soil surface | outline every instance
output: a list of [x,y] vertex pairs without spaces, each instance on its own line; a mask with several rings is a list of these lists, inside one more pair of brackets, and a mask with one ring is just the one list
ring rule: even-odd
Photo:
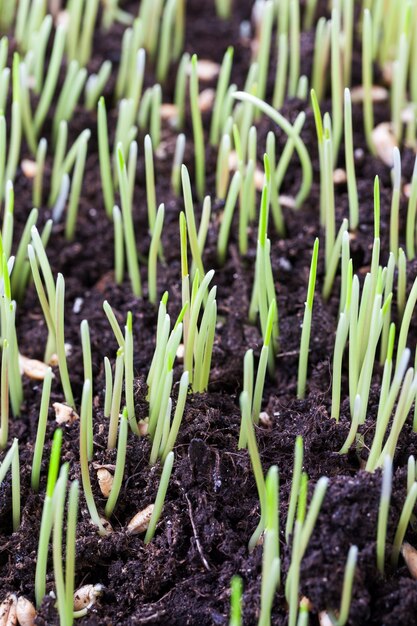
[[[132,516],[155,500],[161,466],[149,467],[150,442],[129,433],[125,470],[121,494],[111,522],[114,532],[104,539],[96,533],[81,495],[76,550],[76,586],[101,583],[104,594],[79,625],[228,625],[231,577],[238,573],[243,579],[244,624],[255,625],[259,616],[262,546],[248,553],[248,541],[259,520],[259,502],[248,453],[237,449],[240,424],[239,400],[244,354],[250,347],[258,357],[262,342],[259,328],[247,322],[256,250],[257,222],[249,228],[249,254],[240,257],[235,220],[225,265],[217,264],[216,245],[223,203],[215,200],[215,169],[217,150],[207,147],[207,190],[212,198],[212,215],[203,262],[206,269],[216,269],[213,284],[217,285],[218,318],[208,393],[188,395],[184,417],[175,448],[175,462],[163,512],[154,540],[145,547],[143,535],[129,536],[125,529]],[[330,418],[332,356],[338,313],[340,281],[337,275],[330,300],[324,301],[321,294],[324,277],[323,248],[321,244],[312,327],[306,400],[296,400],[298,353],[312,248],[316,235],[325,241],[319,225],[319,171],[315,125],[309,102],[287,99],[281,111],[292,123],[301,110],[307,114],[301,135],[313,160],[314,180],[310,197],[298,211],[284,208],[286,236],[281,239],[270,225],[271,255],[278,298],[280,344],[275,377],[266,382],[263,405],[270,421],[255,430],[264,470],[277,463],[280,483],[280,548],[284,581],[292,552],[283,535],[291,485],[295,437],[304,436],[304,468],[309,477],[309,497],[321,475],[329,478],[329,487],[301,568],[300,593],[311,601],[310,625],[317,625],[320,611],[338,611],[345,564],[350,545],[357,544],[359,552],[349,622],[350,626],[415,625],[417,612],[417,582],[412,579],[401,557],[396,570],[387,565],[385,579],[377,573],[375,545],[382,474],[363,471],[368,446],[372,439],[379,397],[381,370],[375,372],[366,423],[362,431],[364,448],[339,455],[350,426],[349,402],[344,401],[339,424]],[[157,309],[148,302],[144,272],[145,298],[134,298],[128,281],[116,286],[113,276],[113,229],[105,215],[99,170],[96,114],[78,106],[70,127],[71,139],[88,127],[91,133],[75,238],[67,242],[62,224],[55,225],[46,251],[54,273],[62,272],[66,282],[65,338],[72,348],[67,362],[78,407],[84,378],[79,324],[86,318],[90,324],[94,383],[94,462],[114,465],[115,451],[106,451],[108,420],[103,416],[105,355],[114,363],[117,345],[101,305],[107,299],[123,326],[128,310],[133,314],[136,418],[148,417],[146,378],[155,345]],[[30,489],[30,475],[42,384],[24,378],[24,403],[20,416],[10,420],[10,438],[19,437],[22,499],[22,527],[12,532],[10,477],[0,487],[0,591],[22,594],[33,600],[36,555],[51,440],[56,426],[52,407],[49,414],[39,495]],[[251,58],[250,40],[241,38],[241,21],[250,20],[253,0],[236,0],[232,20],[224,22],[215,16],[213,0],[187,0],[185,50],[220,63],[227,46],[234,46],[233,82],[243,89]],[[350,240],[355,272],[363,278],[371,259],[373,235],[373,178],[378,173],[381,185],[381,263],[386,264],[389,251],[390,169],[368,152],[364,141],[361,105],[354,105],[354,139],[361,224]],[[170,177],[176,135],[165,122],[155,164],[157,202],[165,202],[166,214],[162,237],[163,259],[158,268],[158,293],[169,290],[168,312],[174,320],[181,309],[181,276],[178,219],[184,203],[171,192]],[[31,285],[18,307],[17,330],[21,354],[42,360],[47,333],[37,296]],[[117,112],[113,94],[124,27],[115,24],[108,33],[97,32],[89,71],[95,71],[106,57],[113,61],[113,75],[104,91],[112,140]],[[417,454],[417,436],[408,423],[400,439],[394,463],[395,471],[387,538],[388,555],[406,493],[406,465],[409,454]],[[145,260],[149,249],[142,134],[138,136],[139,153],[134,194],[134,217],[140,256]],[[19,169],[15,184],[15,243],[19,240],[31,203],[32,184]],[[64,427],[62,460],[70,462],[70,479],[80,479],[79,452],[79,426],[77,421]],[[270,121],[262,116],[258,122],[258,160],[261,168],[267,131],[275,132],[278,156],[285,145],[285,135]],[[294,197],[300,185],[301,168],[295,156],[283,182],[282,194]],[[302,74],[310,75],[315,30],[302,34]],[[52,216],[47,201],[53,159],[49,150],[39,225]],[[52,597],[45,597],[36,624],[59,624]],[[287,625],[287,610],[282,586],[274,601],[272,624]],[[348,214],[347,187],[336,185],[337,227]],[[188,112],[184,130],[187,140],[185,160],[194,181],[192,126]],[[415,158],[412,150],[402,149],[403,181],[409,183]],[[105,505],[92,464],[89,471],[99,512]],[[176,71],[174,67],[163,90],[165,102],[172,102]],[[390,119],[388,101],[375,106],[375,123]],[[57,368],[50,402],[64,401]],[[360,47],[358,43],[353,64],[353,85],[360,83]],[[53,106],[42,133],[52,146]],[[400,242],[404,244],[406,198],[402,196]],[[267,98],[271,97],[277,59],[272,58]],[[147,61],[146,86],[155,82],[153,65]],[[54,590],[52,558],[48,568],[47,592]],[[406,264],[409,285],[416,275],[416,262]],[[405,539],[416,546],[417,531],[411,524]],[[348,398],[347,374],[343,371],[342,398]],[[409,347],[414,349],[417,333],[412,324]],[[317,15],[327,15],[324,1],[318,3]],[[176,363],[175,380],[179,380],[183,365]],[[123,7],[136,14],[136,1]],[[204,119],[207,146],[210,118]],[[24,144],[21,158],[32,158]],[[197,220],[201,213],[200,203],[195,201]],[[341,144],[339,167],[345,166]],[[322,111],[332,108],[328,100],[322,104]]]

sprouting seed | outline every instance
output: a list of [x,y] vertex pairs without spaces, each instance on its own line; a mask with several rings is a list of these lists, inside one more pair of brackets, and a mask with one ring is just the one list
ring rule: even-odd
[[149,524],[154,508],[154,504],[150,504],[144,509],[140,511],[132,518],[127,527],[127,532],[130,534],[139,534],[145,532],[148,528]]
[[86,608],[88,609],[92,607],[96,602],[99,597],[103,594],[104,586],[101,584],[88,584],[83,586],[74,592],[74,611],[79,611]]

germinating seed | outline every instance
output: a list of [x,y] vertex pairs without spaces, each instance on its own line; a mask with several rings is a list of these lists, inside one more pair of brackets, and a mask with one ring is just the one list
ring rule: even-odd
[[101,584],[91,585],[93,584],[87,584],[75,591],[74,596],[74,611],[78,611],[87,608],[87,609],[91,608],[102,594],[105,587]]
[[37,165],[35,161],[28,159],[23,159],[21,163],[22,172],[26,178],[31,179],[35,178],[35,177],[37,173]]
[[147,530],[154,508],[154,504],[147,505],[147,507],[136,514],[129,523],[127,528],[127,532],[131,534],[139,534],[144,532]]
[[[381,102],[386,101],[389,97],[389,93],[387,89],[381,86],[373,85],[371,91],[371,98],[373,102]],[[364,96],[364,90],[362,86],[356,86],[351,89],[351,99],[352,103],[358,103],[363,102]]]
[[201,91],[198,97],[198,107],[202,113],[210,112],[212,110],[215,98],[215,91],[212,89],[206,89]]

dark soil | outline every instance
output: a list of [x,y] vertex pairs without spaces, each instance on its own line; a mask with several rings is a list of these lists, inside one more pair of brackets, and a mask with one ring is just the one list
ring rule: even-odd
[[[104,595],[79,625],[138,624],[208,626],[229,624],[230,578],[239,573],[244,584],[244,624],[256,625],[259,613],[262,547],[249,554],[247,544],[259,518],[259,503],[248,454],[237,449],[240,424],[239,400],[244,352],[251,347],[259,355],[261,334],[247,319],[256,250],[257,226],[252,224],[248,256],[239,257],[235,227],[224,267],[217,266],[216,243],[223,203],[214,200],[215,151],[207,148],[207,192],[213,197],[213,212],[204,258],[205,267],[216,269],[218,317],[209,392],[189,396],[175,451],[175,463],[162,516],[154,540],[146,547],[141,536],[127,536],[126,525],[136,512],[154,501],[161,467],[149,467],[150,441],[129,434],[125,473],[120,498],[111,522],[115,531],[106,538],[98,537],[81,496],[76,559],[76,585],[103,583]],[[309,361],[309,386],[306,400],[296,401],[298,353],[312,246],[319,233],[319,174],[314,119],[308,103],[290,99],[281,112],[292,121],[302,109],[307,113],[302,135],[313,160],[314,182],[310,198],[297,213],[285,208],[286,238],[279,238],[270,227],[273,269],[278,295],[280,342],[275,379],[267,381],[263,405],[271,423],[256,430],[265,473],[272,463],[279,465],[281,546],[284,581],[291,553],[283,537],[291,483],[295,436],[304,436],[304,468],[309,477],[309,495],[320,476],[329,476],[330,484],[301,570],[301,592],[312,604],[310,624],[318,624],[318,612],[339,608],[345,561],[351,544],[359,548],[349,625],[413,625],[417,611],[417,586],[401,559],[399,568],[380,577],[376,570],[375,539],[381,483],[380,471],[372,475],[361,470],[367,451],[338,454],[351,425],[348,403],[344,402],[339,424],[330,418],[331,365],[338,310],[338,276],[329,302],[320,297],[324,276],[322,250],[320,254]],[[113,278],[113,232],[105,216],[99,172],[96,115],[78,107],[70,126],[74,138],[86,127],[92,131],[75,240],[65,241],[62,225],[55,225],[47,250],[54,273],[62,272],[66,282],[66,340],[72,347],[68,365],[78,407],[81,395],[83,372],[79,326],[83,318],[90,322],[94,383],[94,462],[114,464],[115,452],[106,450],[107,422],[103,415],[104,381],[103,356],[114,360],[117,345],[101,306],[107,298],[122,325],[129,310],[134,316],[136,413],[138,420],[147,417],[145,380],[154,349],[157,310],[145,299],[134,298],[128,282],[116,287]],[[24,379],[25,400],[20,417],[11,420],[10,439],[19,436],[23,509],[21,528],[12,533],[10,478],[0,486],[0,589],[3,595],[10,591],[34,598],[34,572],[50,445],[56,425],[52,408],[47,430],[40,495],[30,491],[30,474],[42,384]],[[235,2],[233,20],[224,22],[215,17],[212,0],[187,0],[186,51],[220,62],[228,45],[235,47],[232,81],[242,88],[250,61],[250,44],[240,39],[240,22],[250,19],[252,0]],[[389,167],[369,155],[364,142],[361,106],[354,106],[355,147],[363,150],[356,163],[360,204],[360,226],[350,242],[356,271],[362,277],[370,263],[373,235],[373,177],[378,173],[381,183],[381,263],[387,263],[391,187]],[[169,289],[169,314],[175,319],[181,307],[178,219],[183,200],[173,196],[169,184],[175,137],[169,126],[163,128],[164,149],[156,159],[157,201],[165,203],[166,216],[163,233],[164,262],[158,268],[159,294]],[[42,360],[47,330],[33,287],[18,306],[18,338],[21,353]],[[387,539],[388,555],[406,492],[406,466],[408,455],[417,453],[417,435],[407,425],[399,441]],[[139,152],[134,200],[134,215],[140,254],[145,258],[149,247],[142,136],[138,138]],[[94,71],[106,57],[118,66],[123,28],[115,25],[107,35],[97,34],[89,70]],[[31,202],[31,185],[20,169],[15,184],[15,242],[21,234]],[[79,478],[78,422],[65,426],[62,459],[70,462],[70,479]],[[365,444],[371,442],[378,403],[380,371],[376,371],[364,433]],[[259,161],[261,165],[267,131],[275,131],[278,155],[285,144],[283,133],[264,117],[258,123]],[[300,186],[300,166],[295,158],[284,181],[283,194],[294,195]],[[36,624],[59,624],[53,599],[46,597],[37,618]],[[303,34],[302,73],[310,74],[314,31]],[[273,606],[273,625],[288,623],[282,587]],[[336,186],[337,222],[347,215],[347,188]],[[52,160],[47,158],[44,206],[39,207],[41,225],[51,216],[46,204]],[[116,120],[112,78],[105,92],[110,125]],[[410,181],[414,155],[406,148],[402,152],[404,182]],[[188,116],[186,162],[193,180],[192,130]],[[102,511],[105,504],[91,466],[91,476],[97,507]],[[388,102],[376,107],[376,122],[389,119]],[[51,401],[64,401],[57,370]],[[164,90],[164,101],[173,101],[174,70]],[[360,84],[360,56],[357,50],[353,65],[354,84]],[[52,562],[48,570],[47,592],[54,590]],[[406,539],[416,545],[416,530],[410,526]],[[416,264],[408,263],[408,281],[414,280]],[[154,83],[153,68],[147,67],[146,84]],[[52,113],[44,130],[49,144]],[[325,15],[327,2],[319,2],[318,14]],[[402,198],[401,219],[405,221],[406,198]],[[81,310],[74,312],[74,302],[81,297]],[[410,331],[414,349],[417,332],[412,327]],[[180,377],[182,366],[177,364],[174,376]],[[126,7],[136,14],[135,1]]]

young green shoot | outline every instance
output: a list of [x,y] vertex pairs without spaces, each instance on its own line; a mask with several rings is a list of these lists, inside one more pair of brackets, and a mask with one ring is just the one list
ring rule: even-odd
[[65,289],[65,284],[63,275],[59,273],[57,277],[56,288],[55,315],[54,319],[56,334],[56,346],[61,383],[64,391],[65,399],[68,405],[75,409],[75,405],[69,376],[66,355],[64,332]]
[[192,122],[194,141],[195,164],[196,180],[196,189],[198,198],[202,201],[205,191],[205,180],[206,176],[205,169],[205,154],[204,137],[201,113],[199,107],[199,89],[197,67],[197,57],[194,53],[191,60],[190,89],[190,101]]
[[392,567],[396,567],[398,563],[398,559],[401,549],[407,528],[417,500],[417,482],[415,481],[408,493],[404,503],[394,538],[391,556],[391,563]]
[[142,295],[141,281],[140,277],[139,266],[134,229],[132,214],[132,204],[129,192],[129,188],[126,167],[123,152],[122,144],[120,142],[117,147],[117,169],[122,209],[124,232],[128,270],[134,295],[138,297]]
[[156,304],[157,298],[157,268],[158,250],[160,247],[161,236],[164,222],[165,208],[164,204],[161,204],[158,209],[155,222],[153,228],[148,260],[148,292],[149,300],[152,304]]
[[231,580],[230,601],[230,615],[229,626],[242,626],[242,595],[243,587],[242,580],[240,576],[234,575]]
[[385,559],[386,541],[388,518],[392,488],[392,459],[388,456],[384,459],[382,477],[382,486],[378,514],[378,519],[376,545],[377,567],[381,575],[384,575],[385,565]]
[[105,509],[105,514],[106,518],[110,518],[116,505],[119,496],[124,474],[128,431],[129,426],[127,409],[125,407],[121,416],[120,421],[118,442],[117,453],[114,476],[110,494],[107,501]]
[[145,545],[146,545],[152,540],[155,533],[156,527],[161,515],[165,500],[174,461],[174,454],[171,450],[164,461],[162,473],[156,497],[154,507],[144,541]]
[[363,96],[363,111],[365,138],[368,148],[373,155],[375,150],[372,134],[374,126],[374,116],[372,96],[373,71],[372,66],[372,37],[373,31],[371,14],[369,10],[365,9],[363,14],[362,35],[362,72]]
[[305,393],[307,372],[309,347],[314,296],[316,279],[319,244],[319,240],[317,237],[314,244],[310,270],[308,288],[302,327],[302,332],[301,336],[297,386],[297,396],[300,400],[305,397]]
[[357,230],[359,223],[359,208],[354,159],[352,120],[352,108],[350,91],[347,87],[344,92],[344,128],[345,150],[345,160],[349,202],[349,222],[351,230]]
[[38,424],[33,456],[31,478],[31,483],[32,489],[36,492],[38,492],[41,467],[47,422],[51,385],[53,376],[52,369],[49,367],[46,372],[43,383],[42,392],[41,404],[39,412]]
[[390,217],[390,250],[394,255],[395,259],[398,260],[398,252],[399,222],[400,194],[401,196],[401,161],[400,152],[396,146],[393,151],[393,187]]
[[99,99],[98,106],[98,140],[99,158],[100,170],[104,202],[108,217],[111,217],[115,201],[114,200],[114,195],[111,168],[109,144],[108,134],[107,117],[105,102],[103,96]]
[[39,609],[46,591],[46,577],[49,541],[52,529],[54,510],[54,506],[53,497],[59,469],[61,447],[62,443],[62,429],[55,429],[51,450],[47,482],[46,491],[43,508],[37,554],[35,578],[35,591],[36,605]]
[[88,429],[91,422],[88,414],[91,403],[90,398],[92,394],[91,381],[86,379],[83,386],[80,419],[80,437],[79,441],[81,474],[83,490],[88,510],[92,521],[98,527],[99,535],[104,536],[108,534],[98,513],[94,499],[90,479],[88,461]]

